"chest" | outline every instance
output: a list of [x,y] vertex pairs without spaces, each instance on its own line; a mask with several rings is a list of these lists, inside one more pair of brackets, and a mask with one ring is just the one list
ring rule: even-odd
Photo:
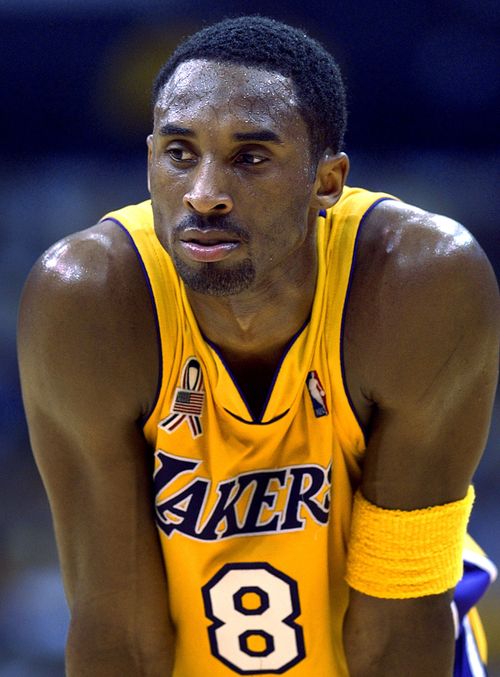
[[332,429],[332,420],[328,416],[316,417],[309,395],[305,391],[292,407],[268,423],[260,424],[240,418],[229,410],[221,408],[209,387],[203,391],[204,399],[202,408],[171,414],[161,421],[157,429],[154,478],[158,524],[170,538],[176,531],[200,542],[224,540],[236,536],[254,536],[260,533],[279,533],[304,527],[307,520],[327,524],[329,511],[332,459],[336,456],[338,467],[343,463],[341,446]]
[[242,397],[246,403],[253,420],[261,419],[267,402],[272,395],[273,387],[277,378],[282,357],[282,351],[277,351],[265,358],[225,360],[226,367]]

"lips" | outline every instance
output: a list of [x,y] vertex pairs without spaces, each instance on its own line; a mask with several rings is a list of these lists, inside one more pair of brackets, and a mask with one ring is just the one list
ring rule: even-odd
[[179,241],[181,247],[186,256],[194,261],[203,262],[214,262],[222,260],[226,258],[242,244],[240,238],[234,234],[218,230],[204,230],[190,229],[183,232]]

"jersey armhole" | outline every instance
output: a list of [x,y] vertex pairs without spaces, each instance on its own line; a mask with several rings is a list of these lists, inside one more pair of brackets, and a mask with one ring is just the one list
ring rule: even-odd
[[351,411],[357,423],[362,434],[365,447],[367,442],[367,435],[368,431],[367,426],[363,425],[356,409],[348,387],[345,365],[344,350],[345,327],[347,314],[347,310],[352,286],[357,259],[361,234],[367,218],[371,213],[374,208],[384,201],[397,199],[391,196],[383,196],[373,202],[364,213],[360,220],[357,230],[354,243],[350,269],[346,292],[343,305],[340,334],[340,347],[339,345],[341,371],[343,388]]
[[129,231],[124,224],[114,217],[106,217],[106,220],[111,221],[121,228],[126,235],[135,253],[145,281],[153,313],[159,364],[158,365],[158,374],[157,378],[156,391],[150,407],[138,420],[139,425],[144,428],[154,412],[158,404],[162,387],[163,377],[163,354],[158,313],[151,281],[141,254],[134,239]]

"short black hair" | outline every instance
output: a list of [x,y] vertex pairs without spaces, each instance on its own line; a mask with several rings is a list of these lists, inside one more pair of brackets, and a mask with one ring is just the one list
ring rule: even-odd
[[189,37],[179,45],[158,73],[153,86],[153,106],[157,102],[160,92],[179,64],[194,59],[235,63],[281,74],[291,79],[297,98],[299,111],[308,127],[313,157],[317,160],[328,147],[336,153],[342,150],[347,119],[345,89],[339,67],[332,55],[321,45],[301,30],[269,18],[256,15],[227,19],[207,27]]

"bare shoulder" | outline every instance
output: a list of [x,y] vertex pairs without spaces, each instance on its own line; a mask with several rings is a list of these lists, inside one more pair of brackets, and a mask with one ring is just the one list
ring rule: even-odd
[[[38,393],[44,392],[49,397],[62,397],[56,391],[71,393],[74,379],[85,379],[107,395],[121,385],[121,392],[138,393],[137,408],[145,406],[156,386],[156,336],[151,302],[137,257],[125,233],[113,223],[108,221],[69,236],[50,247],[35,264],[25,285],[19,316],[19,352],[22,375],[27,389],[33,384]],[[128,388],[128,378],[134,385],[133,389]],[[132,402],[128,401],[123,404],[130,408]],[[117,394],[116,405],[121,401]]]
[[121,278],[125,279],[134,273],[138,267],[134,260],[135,256],[126,234],[111,221],[104,221],[88,229],[74,233],[57,242],[44,252],[33,267],[27,283],[27,291],[49,295],[60,294],[62,297],[75,294],[87,294],[91,297],[111,293],[119,295],[122,290]]
[[[489,355],[498,338],[498,292],[495,277],[489,261],[475,239],[464,226],[444,216],[432,214],[413,206],[386,200],[371,212],[362,232],[349,311],[350,331],[363,346],[363,353],[370,358],[365,361],[364,381],[372,384],[373,389],[388,380],[386,390],[399,398],[398,385],[404,387],[404,380],[395,378],[395,370],[387,369],[391,364],[401,376],[402,365],[419,371],[425,381],[425,366],[437,368],[456,349],[476,356],[477,361],[483,353]],[[414,372],[411,381],[417,391],[419,379]]]
[[464,281],[472,282],[477,279],[486,284],[489,291],[496,291],[494,276],[490,265],[482,249],[468,230],[458,222],[445,216],[431,213],[414,206],[395,201],[383,201],[370,214],[362,234],[360,253],[361,260],[366,265],[371,258],[371,268],[380,267],[385,275],[393,276],[400,281],[412,278],[425,284],[426,280],[434,280],[433,274],[443,277],[460,269]]
[[384,202],[371,212],[362,231],[346,321],[345,360],[348,387],[356,410],[369,431],[362,490],[367,498],[382,506],[410,509],[447,502],[463,497],[481,455],[487,437],[497,377],[499,333],[499,301],[495,277],[486,256],[472,236],[463,226],[450,219],[395,202]]

